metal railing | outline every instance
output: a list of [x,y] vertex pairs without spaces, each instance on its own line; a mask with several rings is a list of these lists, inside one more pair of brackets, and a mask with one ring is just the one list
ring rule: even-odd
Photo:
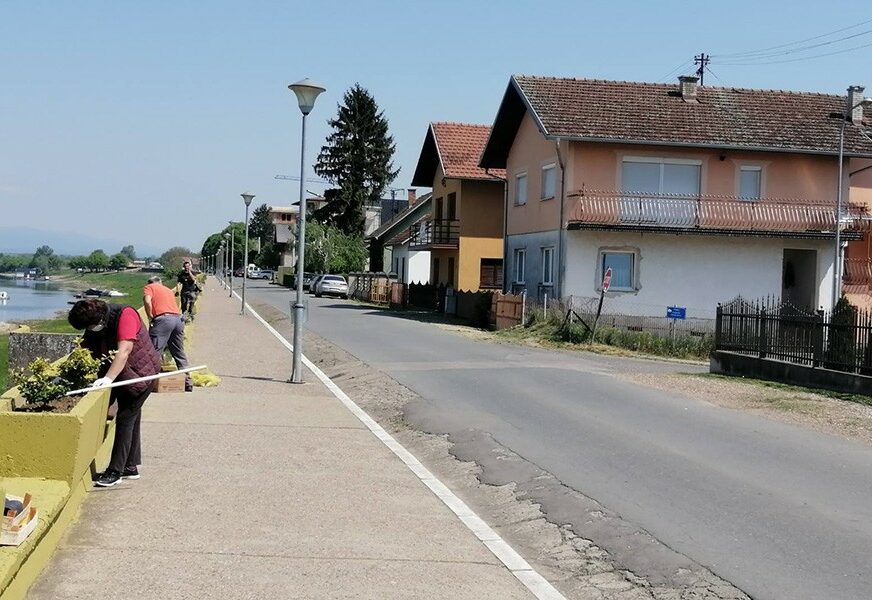
[[457,246],[459,242],[459,220],[429,220],[420,223],[412,228],[410,246],[431,246],[435,245],[446,246]]
[[846,258],[844,261],[843,282],[845,285],[858,286],[872,286],[872,259],[864,259]]
[[[617,192],[595,192],[585,191],[569,194],[575,203],[570,212],[569,223],[610,226],[626,226],[642,228],[697,229],[710,230],[777,232],[833,232],[835,228],[835,202],[803,199],[760,199],[754,200],[723,196],[707,196],[659,195]],[[842,230],[869,230],[870,214],[864,205],[843,206]]]

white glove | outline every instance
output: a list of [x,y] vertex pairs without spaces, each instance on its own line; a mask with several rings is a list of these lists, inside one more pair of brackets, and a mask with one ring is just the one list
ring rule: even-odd
[[103,377],[94,381],[91,385],[92,388],[100,388],[108,386],[112,384],[113,380],[107,377]]

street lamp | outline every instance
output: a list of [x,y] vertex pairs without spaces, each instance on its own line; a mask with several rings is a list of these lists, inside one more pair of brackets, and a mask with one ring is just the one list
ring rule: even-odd
[[219,245],[218,250],[216,254],[216,277],[218,277],[223,287],[224,267],[224,249],[225,241],[222,239]]
[[302,371],[301,367],[302,345],[303,291],[305,239],[306,204],[304,199],[305,183],[305,142],[306,118],[313,108],[317,97],[327,89],[307,78],[287,86],[296,96],[302,117],[299,198],[297,252],[297,259],[295,280],[297,289],[294,310],[293,356],[293,366],[291,382],[296,383],[302,383]]
[[[872,98],[863,98],[858,102],[851,104],[852,93],[856,88],[849,88],[848,102],[846,111],[841,116],[841,124],[839,142],[838,169],[837,198],[835,217],[835,245],[834,254],[835,260],[831,310],[834,310],[840,297],[842,276],[841,271],[841,226],[842,210],[844,155],[844,140],[846,125],[854,110],[859,107],[867,107],[872,106]],[[862,93],[863,87],[856,90]]]
[[225,251],[224,249],[225,257],[224,270],[225,290],[228,286],[228,266],[230,263],[230,244],[231,236],[229,232],[224,232],[224,238],[225,238],[224,242]]
[[228,235],[230,239],[229,258],[229,297],[232,297],[233,293],[234,267],[235,256],[234,251],[234,243],[235,233],[233,227],[233,222],[229,220],[230,231]]
[[241,314],[245,315],[245,296],[248,265],[248,256],[249,220],[249,208],[255,195],[249,192],[241,193],[245,206],[245,234],[243,267],[244,267],[242,287],[241,308]]

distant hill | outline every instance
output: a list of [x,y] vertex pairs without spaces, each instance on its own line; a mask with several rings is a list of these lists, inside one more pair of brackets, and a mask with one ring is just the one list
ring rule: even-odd
[[138,244],[135,240],[121,240],[72,232],[59,232],[26,227],[0,226],[0,253],[32,253],[39,245],[48,244],[57,254],[68,255],[85,255],[98,248],[102,249],[110,255],[119,252],[124,245],[133,244],[138,256],[158,255],[164,251],[152,246]]

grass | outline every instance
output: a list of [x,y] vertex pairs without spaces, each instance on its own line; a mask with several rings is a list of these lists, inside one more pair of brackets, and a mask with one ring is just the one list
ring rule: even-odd
[[496,332],[496,336],[519,342],[534,342],[546,346],[567,349],[582,349],[605,354],[628,356],[637,355],[675,358],[687,360],[707,360],[712,349],[712,339],[708,337],[704,338],[690,337],[662,338],[647,332],[640,332],[611,328],[598,328],[592,344],[589,332],[580,325],[573,325],[571,329],[563,326],[562,315],[555,314],[545,318],[535,315],[531,323],[526,327],[516,327]]
[[[74,272],[67,272],[55,280],[62,285],[73,286],[77,289],[84,290],[90,287],[105,289],[113,288],[127,295],[123,297],[113,298],[102,298],[112,303],[125,303],[137,307],[142,305],[142,290],[152,273],[145,273],[138,271],[124,271],[120,272],[94,273],[79,274]],[[53,333],[79,333],[67,323],[65,315],[53,318],[27,321],[26,325],[36,332]]]
[[722,380],[735,382],[739,381],[768,389],[781,391],[791,393],[809,393],[835,399],[853,402],[869,406],[872,406],[872,397],[862,395],[839,392],[820,388],[811,388],[758,379],[743,377],[739,378],[734,376],[708,373],[686,375],[691,377]]
[[0,336],[0,393],[1,393],[7,390],[8,382],[8,335],[4,334]]

